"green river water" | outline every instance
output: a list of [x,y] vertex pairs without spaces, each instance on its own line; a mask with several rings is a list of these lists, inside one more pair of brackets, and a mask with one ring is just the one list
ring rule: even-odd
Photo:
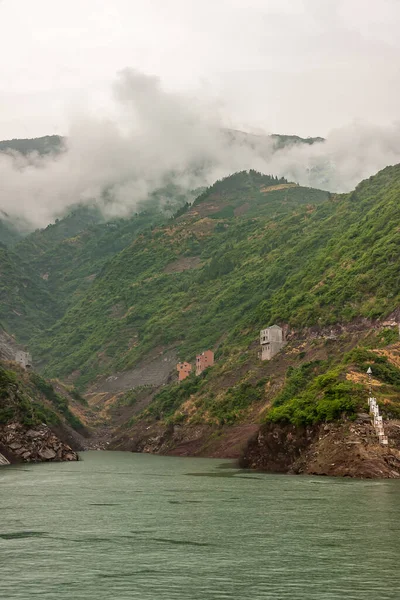
[[0,468],[0,600],[174,600],[243,599],[338,600],[400,600],[400,481],[365,481],[261,474],[239,471],[229,461],[151,456],[117,452],[86,452],[79,463],[44,464]]

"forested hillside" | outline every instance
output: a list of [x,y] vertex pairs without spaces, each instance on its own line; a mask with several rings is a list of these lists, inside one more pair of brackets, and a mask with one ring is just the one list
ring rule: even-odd
[[65,376],[76,371],[80,385],[90,381],[99,374],[129,368],[155,348],[162,350],[176,346],[181,358],[192,359],[197,352],[207,347],[213,347],[226,356],[236,347],[244,348],[256,338],[260,327],[275,322],[287,324],[291,327],[318,326],[351,320],[360,316],[375,318],[390,313],[399,303],[398,267],[399,255],[399,205],[400,167],[388,168],[361,184],[350,194],[335,196],[316,190],[304,188],[252,172],[237,174],[217,183],[199,197],[191,208],[168,224],[143,233],[127,248],[106,264],[86,295],[45,335],[36,337],[32,344],[35,354],[46,363],[46,374]]
[[112,257],[130,244],[139,233],[164,222],[168,219],[165,213],[157,209],[144,211],[128,219],[120,219],[106,222],[98,211],[82,207],[43,230],[38,230],[19,242],[15,249],[23,258],[25,264],[34,277],[44,278],[47,288],[63,311],[91,286],[94,279],[100,272],[104,264]]
[[10,224],[7,220],[1,218],[2,213],[0,210],[0,243],[6,246],[9,246],[17,242],[22,236],[14,226]]
[[[166,200],[157,194],[131,218],[106,221],[95,208],[75,207],[66,217],[8,247],[0,247],[0,324],[20,342],[27,343],[36,367],[47,377],[61,377],[84,391],[91,388],[92,405],[113,428],[115,420],[122,426],[114,441],[115,447],[126,447],[135,439],[139,449],[168,452],[185,440],[191,444],[201,438],[194,452],[210,454],[215,434],[215,448],[246,440],[257,424],[297,427],[332,421],[346,413],[350,419],[365,408],[365,369],[372,366],[383,414],[395,419],[400,413],[400,387],[397,330],[382,324],[390,315],[397,320],[400,301],[399,261],[400,245],[400,165],[387,168],[359,184],[352,193],[335,195],[254,171],[236,173],[203,190],[194,201],[171,188]],[[287,348],[271,361],[262,364],[257,355],[259,329],[274,323],[284,326],[289,335]],[[178,387],[174,381],[173,365],[178,358],[190,361],[207,347],[216,352],[216,365],[199,378],[192,376]],[[237,439],[229,440],[232,425],[241,429]],[[157,369],[161,377],[150,379]],[[173,382],[160,388],[169,379]]]
[[45,283],[41,278],[35,277],[16,253],[0,244],[0,326],[10,334],[16,335],[18,341],[24,343],[30,341],[35,334],[46,329],[61,315],[56,302],[49,292]]

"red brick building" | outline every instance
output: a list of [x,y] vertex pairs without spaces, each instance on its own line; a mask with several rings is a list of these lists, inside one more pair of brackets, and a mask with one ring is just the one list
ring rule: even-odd
[[180,382],[187,378],[190,374],[192,370],[192,365],[187,362],[177,363],[178,378]]
[[207,350],[202,353],[196,356],[196,375],[200,375],[206,368],[213,365],[214,363],[214,355],[213,351],[209,350]]

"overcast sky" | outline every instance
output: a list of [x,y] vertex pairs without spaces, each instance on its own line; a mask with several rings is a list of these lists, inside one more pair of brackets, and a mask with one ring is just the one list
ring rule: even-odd
[[84,106],[97,115],[112,113],[111,87],[118,71],[127,67],[158,76],[166,90],[195,93],[215,106],[228,125],[258,131],[320,135],[358,119],[384,126],[398,120],[400,101],[400,0],[59,0],[0,0],[0,139],[68,132],[68,115]]

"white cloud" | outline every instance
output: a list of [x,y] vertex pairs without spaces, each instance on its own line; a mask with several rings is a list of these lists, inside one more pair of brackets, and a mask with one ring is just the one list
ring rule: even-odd
[[[8,155],[0,155],[0,208],[12,216],[28,219],[35,227],[45,225],[72,204],[78,202],[97,203],[106,214],[125,216],[135,211],[137,205],[168,180],[188,189],[211,183],[216,179],[242,169],[254,168],[264,172],[287,177],[303,184],[338,191],[351,189],[361,180],[387,165],[400,161],[400,125],[376,126],[360,122],[333,131],[325,144],[298,146],[274,152],[271,140],[265,137],[255,138],[253,146],[239,141],[232,145],[221,131],[222,123],[211,107],[188,95],[165,90],[158,79],[127,68],[119,76],[113,87],[115,120],[106,119],[90,114],[75,116],[70,127],[67,152],[51,157]],[[108,203],[103,201],[106,188]]]

